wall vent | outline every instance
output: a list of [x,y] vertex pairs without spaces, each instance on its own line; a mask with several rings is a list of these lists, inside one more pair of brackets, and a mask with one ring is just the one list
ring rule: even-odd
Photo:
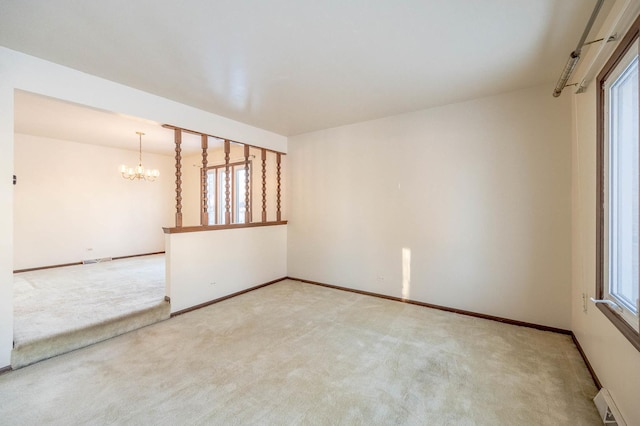
[[110,261],[114,260],[111,258],[113,257],[107,257],[103,258],[91,259],[84,260],[83,259],[82,264],[92,264]]
[[604,425],[611,426],[627,426],[616,406],[610,394],[606,389],[602,388],[598,393],[594,399],[594,403],[597,408]]

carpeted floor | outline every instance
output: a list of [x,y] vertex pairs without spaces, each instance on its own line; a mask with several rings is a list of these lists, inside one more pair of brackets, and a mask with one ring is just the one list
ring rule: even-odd
[[591,400],[597,391],[570,337],[286,280],[187,314],[0,376],[0,417],[2,424],[172,424],[350,424],[509,425],[599,425],[598,414]]
[[100,263],[32,271],[14,274],[14,352],[11,365],[16,368],[44,358],[71,350],[169,317],[170,305],[164,301],[165,289],[165,263],[163,254],[116,260]]

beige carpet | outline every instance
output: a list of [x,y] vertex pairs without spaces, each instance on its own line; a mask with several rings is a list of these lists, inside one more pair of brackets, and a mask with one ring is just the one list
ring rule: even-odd
[[346,424],[513,425],[600,425],[591,397],[597,392],[581,358],[569,337],[291,281],[284,281],[202,309],[0,376],[0,417],[2,424],[167,424]]
[[164,301],[165,289],[165,272],[164,255],[153,255],[100,263],[26,272],[14,274],[14,349],[12,355],[12,367],[16,368],[145,326],[169,317],[170,305]]

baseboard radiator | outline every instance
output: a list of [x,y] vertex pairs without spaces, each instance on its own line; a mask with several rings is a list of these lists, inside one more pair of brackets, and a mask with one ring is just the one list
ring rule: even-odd
[[616,406],[610,394],[606,389],[602,388],[598,393],[594,399],[594,401],[604,425],[611,426],[625,426],[627,425]]

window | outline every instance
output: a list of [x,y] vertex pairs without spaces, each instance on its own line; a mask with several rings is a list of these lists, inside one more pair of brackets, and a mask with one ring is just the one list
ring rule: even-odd
[[[224,168],[218,168],[217,171],[219,179],[218,178],[219,186],[217,191],[218,197],[217,196],[218,216],[219,220],[215,224],[226,224],[226,217],[225,213],[226,209],[226,172]],[[229,184],[232,188],[234,182],[230,180]],[[234,193],[230,188],[230,194]],[[233,208],[233,202],[229,205]],[[231,216],[233,217],[233,213]]]
[[216,185],[218,174],[217,169],[213,168],[213,169],[206,169],[207,177],[206,183],[207,197],[207,210],[208,220],[207,225],[217,224],[217,212],[216,208],[217,204],[217,185]]
[[639,295],[640,283],[640,252],[639,248],[640,232],[639,226],[640,216],[639,202],[640,198],[639,135],[640,124],[638,54],[639,50],[638,31],[640,19],[632,27],[598,77],[599,88],[598,95],[598,168],[599,172],[598,187],[598,248],[597,298],[608,301],[597,305],[603,312],[640,351]]
[[245,195],[247,194],[246,188],[247,179],[249,179],[248,173],[246,173],[245,167],[243,166],[234,169],[234,206],[233,210],[234,214],[234,223],[245,223],[246,203],[246,199]]
[[[221,224],[226,224],[226,171],[224,165],[207,167],[207,210],[209,219],[208,225]],[[229,181],[229,188],[231,223],[245,223],[246,214],[246,197],[247,179],[249,179],[249,188],[251,182],[250,173],[245,173],[245,163],[231,163],[229,169],[232,177]]]

